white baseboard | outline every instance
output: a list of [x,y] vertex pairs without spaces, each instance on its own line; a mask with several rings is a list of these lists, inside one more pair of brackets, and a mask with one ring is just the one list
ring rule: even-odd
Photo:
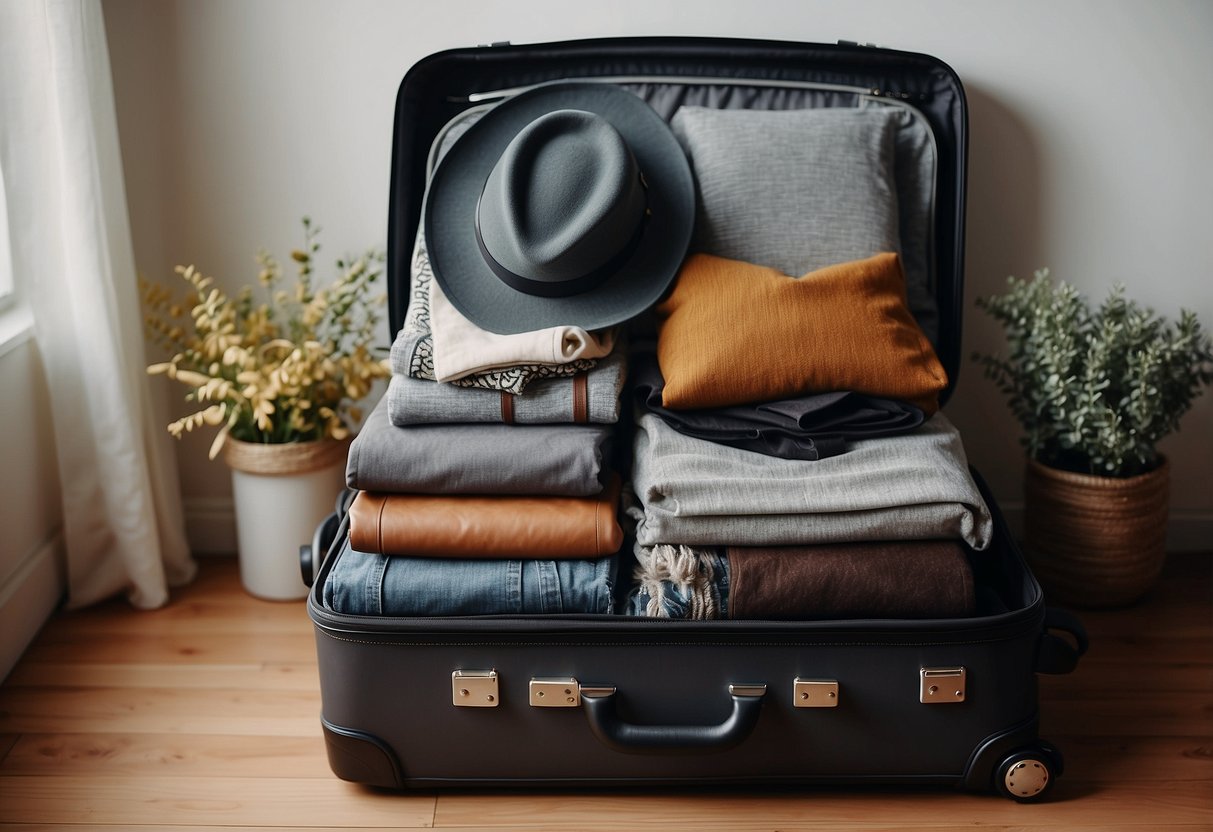
[[191,552],[196,555],[223,555],[234,556],[237,551],[237,538],[234,505],[232,498],[194,498],[185,498],[183,505],[187,539]]
[[[1179,510],[1173,509],[1169,515],[1166,547],[1167,551],[1213,551],[1213,512],[1205,510]],[[1022,503],[999,503],[1002,513],[1013,536],[1022,541],[1024,507]]]
[[0,681],[5,679],[45,622],[57,608],[65,593],[66,581],[66,556],[61,529],[57,531],[25,559],[0,588]]

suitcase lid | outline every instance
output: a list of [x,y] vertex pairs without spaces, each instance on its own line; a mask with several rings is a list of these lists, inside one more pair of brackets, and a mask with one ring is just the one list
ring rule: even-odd
[[394,334],[401,327],[408,304],[412,247],[420,219],[431,144],[445,125],[461,112],[500,93],[560,79],[593,79],[623,83],[674,83],[691,78],[736,79],[746,86],[791,86],[804,85],[855,93],[912,107],[923,116],[934,134],[937,156],[933,224],[933,286],[939,315],[935,350],[948,375],[948,386],[939,397],[942,405],[953,390],[960,362],[967,154],[967,108],[962,84],[951,68],[936,58],[916,53],[844,43],[838,45],[739,39],[683,37],[629,37],[518,45],[505,43],[443,51],[422,59],[407,72],[399,88],[395,112],[388,219],[387,268],[390,325]]

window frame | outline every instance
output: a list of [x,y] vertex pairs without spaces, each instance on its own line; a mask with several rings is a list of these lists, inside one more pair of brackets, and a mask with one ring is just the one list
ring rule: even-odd
[[2,164],[0,164],[0,314],[12,309],[17,305],[18,297],[17,285],[13,268],[10,226],[8,221],[7,200],[7,194]]

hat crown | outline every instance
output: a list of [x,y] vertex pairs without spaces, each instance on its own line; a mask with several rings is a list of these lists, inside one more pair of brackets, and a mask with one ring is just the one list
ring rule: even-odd
[[500,278],[513,275],[542,285],[538,293],[569,294],[583,290],[584,279],[608,265],[636,236],[645,213],[645,197],[638,163],[623,137],[604,117],[583,110],[563,109],[546,113],[527,124],[507,145],[489,175],[477,206],[477,223],[483,252]]
[[641,96],[611,83],[561,81],[526,89],[483,111],[443,153],[429,180],[423,200],[425,246],[435,280],[455,309],[481,329],[504,335],[561,326],[601,329],[628,321],[656,302],[673,281],[690,242],[695,210],[694,184],[688,159],[666,121]]

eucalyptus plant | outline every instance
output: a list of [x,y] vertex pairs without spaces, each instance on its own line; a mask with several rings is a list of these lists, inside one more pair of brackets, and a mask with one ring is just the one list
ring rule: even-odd
[[1156,443],[1178,428],[1180,419],[1213,376],[1213,344],[1193,312],[1183,309],[1176,324],[1125,297],[1124,286],[1115,285],[1104,302],[1094,311],[1084,296],[1063,281],[1054,284],[1044,268],[1030,281],[1009,277],[1006,293],[977,299],[977,305],[1004,327],[1008,352],[973,356],[1008,399],[1009,406],[1026,433],[1021,440],[1031,457],[1050,467],[1104,476],[1127,477],[1148,471],[1160,464]]

